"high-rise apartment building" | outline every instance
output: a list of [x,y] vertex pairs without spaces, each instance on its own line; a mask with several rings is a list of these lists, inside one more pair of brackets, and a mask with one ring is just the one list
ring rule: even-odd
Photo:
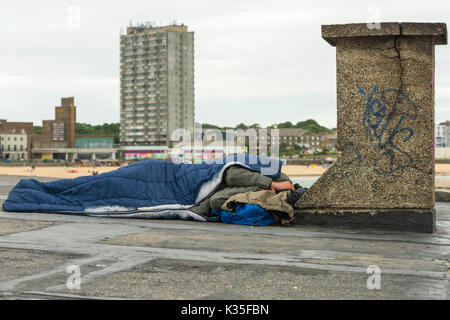
[[194,33],[188,31],[187,26],[181,25],[174,25],[155,27],[148,25],[128,26],[125,34],[121,35],[120,42],[121,65],[120,69],[121,89],[121,131],[120,136],[121,144],[127,146],[170,146],[171,133],[178,128],[188,129],[193,134],[194,120]]

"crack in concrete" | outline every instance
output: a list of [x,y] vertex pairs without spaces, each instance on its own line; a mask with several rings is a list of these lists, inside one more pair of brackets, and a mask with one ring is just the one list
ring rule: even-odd
[[400,31],[399,35],[396,36],[394,40],[394,49],[397,53],[397,57],[399,66],[399,86],[395,103],[396,107],[397,107],[400,94],[401,91],[402,93],[403,83],[403,68],[401,55],[401,51],[400,44],[397,43],[401,40],[402,34],[402,26],[403,25],[399,24]]
[[[306,269],[312,269],[326,271],[336,271],[347,272],[366,273],[366,267],[354,265],[338,264],[324,264],[299,261],[299,257],[287,254],[263,254],[224,252],[215,252],[199,250],[150,247],[124,246],[100,244],[96,243],[86,247],[82,244],[66,243],[64,248],[60,248],[57,251],[92,255],[87,260],[97,261],[115,257],[121,257],[122,262],[116,263],[105,269],[96,272],[85,279],[91,281],[99,277],[108,275],[117,271],[122,268],[126,269],[134,265],[145,263],[144,260],[151,260],[158,258],[177,260],[206,261],[213,261],[219,263],[248,264],[271,266],[293,266]],[[392,274],[425,277],[436,279],[447,279],[449,276],[446,271],[413,270],[398,268],[383,268],[383,274]],[[18,249],[45,250],[44,246],[40,244],[30,243],[19,247],[15,245],[11,246],[2,242],[1,247],[8,247]],[[0,290],[12,290],[18,283],[32,279],[23,277],[12,281],[0,283]],[[54,272],[54,270],[61,272],[61,265],[51,271],[30,277],[34,279],[45,277]],[[46,289],[61,289],[66,286],[54,286]],[[137,252],[147,253],[145,257],[140,256]]]

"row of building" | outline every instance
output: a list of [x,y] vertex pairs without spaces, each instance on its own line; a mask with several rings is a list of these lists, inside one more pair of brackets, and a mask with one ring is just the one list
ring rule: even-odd
[[[201,138],[202,142],[200,146],[196,146],[193,142],[191,147],[186,147],[176,148],[176,145],[170,148],[166,146],[130,146],[120,147],[126,160],[159,159],[166,159],[170,157],[170,153],[174,149],[181,159],[185,160],[196,159],[200,158],[206,160],[216,157],[222,157],[232,154],[251,151],[249,145],[251,139],[248,135],[244,136],[224,131],[220,131],[222,141],[219,143],[210,137],[206,136],[207,131],[203,130]],[[260,135],[256,130],[256,145],[258,153],[265,154],[270,150],[272,144],[278,143],[279,150],[283,144],[286,149],[294,150],[296,146],[300,146],[303,153],[309,153],[320,152],[325,150],[332,151],[336,150],[337,136],[337,131],[327,132],[323,132],[316,134],[306,130],[294,128],[290,129],[278,129],[278,133],[274,139],[270,127],[265,135]],[[265,146],[267,150],[261,150],[260,146]]]
[[[87,159],[104,160],[114,160],[118,158],[129,160],[154,158],[159,159],[166,159],[170,150],[176,142],[171,141],[171,133],[177,129],[185,129],[194,137],[194,34],[184,24],[155,27],[149,24],[140,24],[136,26],[130,25],[120,37],[120,146],[114,146],[114,135],[82,135],[76,133],[76,108],[73,97],[61,98],[61,106],[55,107],[55,119],[42,121],[42,133],[33,133],[33,123],[0,121],[0,157],[16,160],[60,160],[71,161]],[[334,149],[336,144],[336,133],[314,133],[300,129],[279,129],[278,143],[288,148],[299,146],[308,152]],[[203,145],[201,150],[184,149],[182,158],[204,156],[211,157],[219,153],[224,154],[241,152],[243,143],[236,147],[210,147]],[[270,144],[277,141],[270,141],[270,128],[267,142]]]
[[29,160],[60,160],[71,161],[87,159],[110,160],[116,159],[117,148],[114,148],[114,135],[88,135],[76,133],[76,108],[73,97],[61,98],[61,106],[55,107],[55,120],[42,120],[42,132],[38,134],[33,132],[33,122],[9,122],[5,120],[0,120],[0,157],[8,159],[12,161]]
[[[33,122],[9,122],[5,120],[0,120],[0,157],[13,161],[28,160],[62,160],[67,161],[88,160],[109,161],[119,159],[130,160],[153,159],[168,159],[175,142],[169,141],[159,145],[114,145],[114,135],[98,134],[76,134],[76,109],[73,97],[61,98],[61,106],[55,107],[55,119],[42,121],[42,131],[38,133],[33,133]],[[274,132],[269,128],[266,135],[259,136],[258,146],[266,145],[268,149],[275,143],[289,149],[294,149],[298,145],[306,152],[315,152],[325,150],[334,150],[337,142],[336,131],[330,133],[326,132],[316,134],[306,130],[294,128],[290,129],[278,129],[278,136],[273,136]],[[249,137],[242,137],[225,132],[221,132],[222,140],[231,139],[233,146],[226,146],[225,141],[221,146],[217,145],[212,146],[211,141],[203,135],[207,132],[203,131],[202,146],[193,148],[187,147],[179,150],[181,159],[186,160],[198,158],[207,159],[235,153],[245,152]]]
[[[330,151],[334,151],[336,147],[337,141],[337,131],[327,132],[314,133],[310,131],[297,128],[287,128],[285,129],[278,129],[278,144],[280,145],[285,144],[287,148],[292,149],[296,146],[300,146],[307,153],[321,152],[325,150]],[[270,128],[267,132],[270,133]]]

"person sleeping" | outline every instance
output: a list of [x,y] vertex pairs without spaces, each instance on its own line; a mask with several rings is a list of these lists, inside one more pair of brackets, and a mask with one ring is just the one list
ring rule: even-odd
[[33,212],[71,213],[99,216],[107,216],[208,221],[214,221],[213,210],[224,210],[233,211],[239,203],[257,205],[269,211],[280,213],[279,220],[283,223],[289,223],[293,218],[293,206],[298,193],[288,176],[280,172],[282,164],[278,159],[247,155],[235,155],[224,159],[223,163],[211,163],[187,164],[168,161],[151,160],[141,161],[113,171],[93,176],[87,176],[71,179],[64,179],[48,182],[41,182],[34,179],[23,179],[12,189],[3,205],[4,211]]
[[[191,210],[205,216],[211,217],[214,210],[220,210],[226,201],[232,197],[238,194],[242,195],[265,190],[274,195],[282,191],[290,191],[295,192],[294,184],[286,174],[282,173],[276,178],[271,178],[260,173],[256,172],[244,167],[236,166],[232,166],[225,171],[222,181],[214,193],[192,207]],[[266,203],[272,201],[271,197],[266,197],[264,206],[268,207]],[[289,194],[286,194],[286,202],[287,200]],[[226,206],[224,209],[228,209]]]

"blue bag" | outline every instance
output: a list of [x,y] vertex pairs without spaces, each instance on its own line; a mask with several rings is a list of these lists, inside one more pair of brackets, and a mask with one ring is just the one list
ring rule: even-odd
[[273,224],[274,220],[273,216],[263,208],[257,205],[239,203],[236,206],[236,212],[232,212],[223,210],[213,210],[212,213],[220,217],[221,221],[225,223],[232,224],[265,226],[268,225]]

